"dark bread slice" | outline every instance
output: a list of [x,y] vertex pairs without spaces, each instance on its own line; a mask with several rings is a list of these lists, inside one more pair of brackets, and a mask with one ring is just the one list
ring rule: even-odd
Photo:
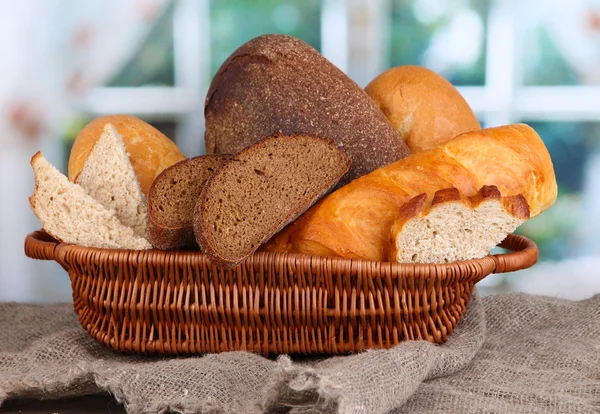
[[351,160],[329,140],[306,135],[278,136],[266,138],[239,153],[221,167],[209,180],[203,190],[197,205],[194,220],[194,233],[201,250],[219,267],[228,268],[240,263],[254,252],[273,235],[304,212],[333,186],[349,169]]
[[404,157],[410,153],[409,149],[378,107],[360,86],[305,42],[290,36],[276,34],[260,36],[244,44],[225,61],[215,75],[208,91],[205,103],[206,130],[205,135],[206,153],[237,153],[263,137],[279,133],[284,135],[303,134],[330,138],[350,157],[352,164],[348,173],[338,182],[338,187],[356,178]]
[[161,172],[153,182],[148,193],[148,219],[147,226],[149,240],[153,247],[158,249],[169,250],[188,248],[198,248],[193,231],[193,217],[195,206],[204,185],[210,177],[230,156],[226,155],[206,155],[182,160]]

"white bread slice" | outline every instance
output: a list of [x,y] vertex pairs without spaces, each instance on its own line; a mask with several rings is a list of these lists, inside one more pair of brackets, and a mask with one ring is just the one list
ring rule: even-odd
[[502,197],[496,186],[484,186],[474,197],[463,197],[456,188],[449,188],[437,191],[428,205],[426,193],[410,199],[402,208],[391,230],[390,239],[390,261],[409,263],[445,263],[484,257],[509,234],[530,217],[529,205],[521,194],[509,197]]
[[76,181],[86,192],[106,208],[114,210],[118,219],[126,226],[131,227],[136,235],[147,239],[147,203],[129,158],[121,137],[112,124],[106,124],[102,134],[95,144],[84,165]]
[[107,209],[86,193],[82,187],[71,182],[44,158],[38,151],[31,159],[31,164],[34,170],[36,185],[33,195],[29,199],[31,208],[42,223],[44,230],[60,241],[71,244],[90,247],[140,250],[152,248],[148,241],[135,235],[132,229],[123,225],[117,218],[113,210]]

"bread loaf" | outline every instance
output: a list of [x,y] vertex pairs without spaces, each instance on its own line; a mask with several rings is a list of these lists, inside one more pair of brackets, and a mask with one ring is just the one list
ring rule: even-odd
[[525,199],[521,194],[503,198],[496,186],[483,186],[477,194],[467,198],[454,188],[443,189],[436,192],[432,200],[424,193],[413,198],[401,207],[397,218],[391,229],[390,236],[390,261],[424,263],[445,263],[484,257],[509,234],[530,217],[529,208]]
[[169,250],[187,248],[198,248],[193,231],[193,218],[195,206],[206,182],[215,171],[230,157],[226,155],[208,155],[195,157],[181,161],[166,169],[155,179],[150,189],[148,197],[148,231],[150,243],[157,249]]
[[557,193],[557,185],[551,160],[547,150],[537,133],[527,125],[519,124],[465,133],[439,147],[409,156],[358,179],[329,195],[265,245],[264,250],[329,255],[383,261],[387,260],[390,230],[402,207],[409,199],[423,193],[432,196],[440,189],[454,187],[466,196],[474,196],[483,185],[494,185],[506,196],[523,195],[529,206],[532,217],[536,216],[554,203]]
[[111,124],[106,124],[100,137],[96,142],[86,160],[82,170],[76,181],[87,193],[106,208],[110,210],[114,210],[117,217],[124,225],[132,228],[137,236],[146,238],[147,209],[146,198],[142,192],[126,151],[121,137]]
[[441,76],[426,68],[418,66],[398,66],[384,72],[371,81],[365,88],[366,92],[380,108],[400,136],[406,143],[413,153],[419,152],[433,148],[450,140],[463,133],[481,129],[478,120],[466,101],[453,85]]
[[82,187],[71,182],[45,159],[41,153],[37,152],[31,159],[31,164],[34,171],[36,186],[33,194],[29,199],[32,210],[42,223],[44,230],[61,242],[88,247],[143,250],[151,248],[150,244],[144,239],[135,235],[131,228],[123,225],[117,218],[112,210],[107,209],[86,193]]
[[155,177],[166,168],[181,160],[186,158],[172,141],[155,128],[136,117],[125,115],[112,115],[95,119],[82,129],[77,136],[72,147],[68,164],[68,176],[71,182],[76,182],[90,153],[96,142],[100,137],[107,123],[112,124],[121,136],[130,158],[131,163],[138,179],[142,191],[146,196]]
[[204,188],[197,204],[194,222],[194,233],[201,250],[207,254],[213,263],[221,267],[231,267],[241,262],[274,234],[305,211],[346,173],[350,164],[349,159],[328,140],[305,135],[292,136],[277,136],[264,139],[237,154],[213,174]]
[[381,111],[358,85],[306,43],[298,39],[283,35],[266,35],[255,38],[243,45],[226,60],[215,75],[207,94],[205,105],[206,131],[205,135],[206,153],[236,153],[262,138],[277,133],[288,134],[304,134],[329,138],[350,157],[352,164],[346,176],[340,181],[340,185],[406,156],[410,152]]

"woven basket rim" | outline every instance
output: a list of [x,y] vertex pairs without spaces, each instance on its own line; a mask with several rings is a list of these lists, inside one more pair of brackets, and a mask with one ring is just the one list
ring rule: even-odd
[[517,270],[532,266],[537,261],[538,251],[534,242],[522,236],[510,235],[499,245],[513,251],[470,260],[441,264],[392,263],[284,253],[258,252],[237,266],[227,270],[218,268],[203,254],[197,251],[125,250],[91,248],[60,243],[43,231],[35,231],[25,238],[25,255],[35,259],[56,261],[68,273],[73,291],[73,305],[82,325],[94,339],[117,351],[168,354],[209,353],[236,350],[248,350],[264,353],[337,354],[375,348],[388,348],[406,339],[423,339],[437,343],[444,343],[464,314],[475,284],[490,274]]
[[[505,248],[518,245],[518,249],[508,253],[492,254],[479,258],[440,264],[428,263],[405,263],[374,261],[355,258],[346,258],[327,256],[319,256],[295,253],[269,252],[256,252],[243,262],[235,267],[243,266],[246,262],[261,263],[271,263],[286,262],[293,263],[302,262],[310,265],[313,261],[324,262],[339,266],[343,265],[362,268],[374,266],[381,267],[387,267],[391,273],[401,274],[422,275],[429,274],[433,268],[440,270],[470,265],[486,267],[491,265],[490,261],[494,261],[492,273],[501,273],[524,269],[530,267],[538,261],[538,246],[530,239],[521,235],[509,234],[505,240],[497,246]],[[184,261],[188,264],[193,265],[205,260],[210,263],[210,259],[204,254],[199,251],[189,250],[175,250],[171,251],[155,249],[141,250],[115,249],[108,249],[82,246],[64,243],[58,241],[44,230],[40,229],[27,235],[25,242],[25,249],[27,256],[44,260],[54,260],[60,263],[56,256],[75,255],[110,255],[115,263],[137,261],[146,261],[153,264],[162,264],[172,261]],[[44,244],[48,253],[42,258],[39,254],[34,257],[29,253],[34,246],[38,247]],[[227,270],[215,267],[218,272]]]

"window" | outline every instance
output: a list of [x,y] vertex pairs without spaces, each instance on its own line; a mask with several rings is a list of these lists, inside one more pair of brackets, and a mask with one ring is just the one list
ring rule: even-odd
[[[281,33],[299,37],[319,50],[321,42],[320,21],[321,6],[319,0],[291,0],[283,2],[271,0],[262,0],[249,2],[238,0],[171,0],[158,17],[139,48],[108,84],[91,91],[80,109],[83,114],[95,116],[111,113],[132,113],[159,127],[167,122],[170,130],[174,130],[174,134],[168,136],[175,140],[185,154],[189,156],[204,153],[203,132],[203,107],[205,95],[213,75],[225,59],[238,47],[253,37],[268,33]],[[80,125],[82,119],[79,115],[74,121],[75,126]]]
[[[260,0],[251,2],[239,0],[156,0],[161,7],[144,28],[142,39],[103,85],[90,89],[70,110],[74,114],[63,127],[63,166],[76,132],[92,117],[113,113],[130,113],[141,117],[165,132],[190,156],[203,153],[204,116],[203,103],[211,78],[227,56],[247,40],[264,33],[284,33],[301,38],[320,51],[362,86],[391,66],[410,64],[424,65],[440,73],[457,85],[485,127],[526,121],[536,129],[546,144],[554,161],[559,187],[559,197],[555,206],[518,230],[538,242],[541,263],[528,270],[509,275],[493,275],[480,284],[485,293],[521,289],[537,293],[545,286],[556,290],[542,292],[573,297],[600,291],[600,280],[597,276],[600,265],[600,164],[600,0],[510,2],[499,0],[352,0]],[[560,283],[566,272],[577,274],[579,290]],[[101,3],[82,3],[75,7],[87,8],[84,14],[93,20]],[[36,263],[39,272],[48,281],[49,263]],[[62,273],[54,279],[69,284]],[[73,7],[70,3],[59,1],[60,7]],[[547,275],[556,268],[555,279]],[[60,35],[47,42],[60,42]],[[68,286],[56,292],[68,293]]]
[[391,47],[390,56],[391,66],[409,64],[426,66],[443,76],[455,85],[485,85],[485,69],[486,29],[489,1],[477,1],[453,3],[448,1],[420,0],[415,1],[395,0],[391,2],[390,43]]
[[129,87],[162,86],[175,87],[174,48],[174,35],[173,31],[175,3],[168,3],[156,19],[139,48],[123,66],[107,83],[107,87]]
[[541,215],[532,219],[519,228],[518,232],[536,241],[540,250],[540,261],[563,260],[583,254],[595,254],[592,246],[596,245],[596,254],[600,253],[598,246],[589,230],[599,225],[600,215],[597,208],[599,200],[591,189],[600,185],[596,164],[600,138],[600,124],[589,122],[560,122],[530,121],[525,119],[522,121],[533,127],[543,139],[551,155],[559,188],[559,195],[554,206]]
[[318,50],[321,48],[320,11],[320,0],[289,0],[285,1],[269,0],[246,1],[240,0],[219,0],[210,2],[211,42],[211,79],[225,59],[240,46],[250,39],[263,34],[278,33],[293,36],[303,40]]

